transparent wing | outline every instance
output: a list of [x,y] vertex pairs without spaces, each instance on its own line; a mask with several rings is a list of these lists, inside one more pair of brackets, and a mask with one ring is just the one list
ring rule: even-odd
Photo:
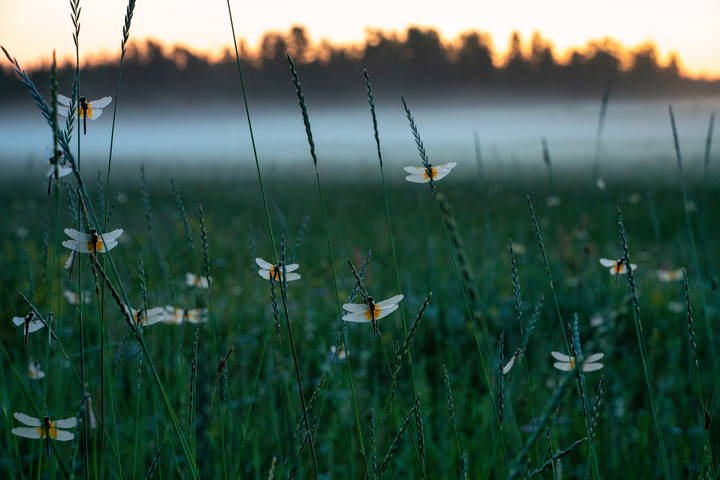
[[[74,251],[80,251],[80,245],[77,241],[73,240],[66,240],[62,242],[62,246]],[[67,265],[66,268],[68,268]]]
[[12,416],[17,420],[28,426],[35,427],[41,427],[41,420],[23,413],[15,412]]
[[632,271],[633,269],[633,271],[637,269],[637,265],[635,264],[630,263],[632,264],[630,264]]
[[438,169],[447,169],[448,171],[456,167],[458,163],[454,162],[449,162],[444,164],[438,165],[435,167]]
[[94,120],[98,118],[102,115],[103,110],[99,108],[93,108],[92,111],[89,111],[88,119],[89,118],[92,120]]
[[298,269],[300,264],[294,263],[285,266],[285,270],[287,273],[292,272]]
[[[75,253],[74,250],[73,250],[68,257],[64,265],[64,269],[70,269],[73,263]],[[63,242],[63,246],[65,246],[65,242]]]
[[297,273],[292,272],[286,274],[286,281],[290,281],[299,280],[301,277],[301,275]]
[[95,109],[99,108],[101,109],[106,107],[111,103],[112,99],[113,98],[109,96],[105,96],[100,99],[94,100],[90,102],[89,102],[92,108]]
[[570,365],[570,363],[560,362],[556,362],[553,364],[556,369],[563,371],[571,371],[572,369]]
[[23,325],[25,321],[23,317],[13,317],[12,321],[14,325],[18,326]]
[[415,175],[422,175],[425,170],[425,168],[423,167],[405,166],[404,171],[410,174]]
[[71,104],[71,98],[68,97],[61,94],[58,94],[57,97],[58,102],[63,105],[69,107]]
[[372,320],[368,319],[364,313],[348,313],[342,317],[343,320],[347,322],[360,323],[366,323],[371,321]]
[[40,321],[31,321],[28,326],[28,333],[33,333],[43,328],[44,324]]
[[262,269],[264,269],[268,270],[273,268],[273,265],[263,259],[259,257],[255,259],[256,264]]
[[599,370],[603,368],[605,366],[601,363],[586,363],[584,364],[583,365],[583,371],[586,372],[590,372]]
[[102,249],[99,250],[99,252],[104,253],[115,248],[118,244],[118,242],[116,241],[112,241],[104,244]]
[[74,240],[78,242],[86,242],[90,240],[90,235],[86,233],[80,232],[74,229],[70,228],[64,229],[64,233]]
[[102,236],[103,240],[107,243],[109,243],[113,241],[118,239],[124,232],[124,230],[122,229],[116,229],[110,232],[106,233],[105,232]]
[[403,300],[404,296],[405,295],[399,294],[377,303],[378,307],[387,307],[398,304],[399,302]]
[[517,356],[513,354],[513,356],[506,364],[503,368],[502,371],[503,375],[505,375],[510,372],[514,365]]
[[[65,265],[62,266],[67,270],[71,267],[72,267],[72,263],[75,258],[75,250],[73,250],[65,261]],[[63,246],[65,246],[65,242],[63,242]]]
[[595,362],[600,360],[604,357],[604,353],[595,353],[597,354],[592,354],[587,356],[584,361],[584,363],[588,363]]
[[409,175],[405,177],[406,181],[413,183],[427,183],[431,180],[422,175],[418,175],[412,174],[414,175]]
[[365,304],[347,303],[342,306],[342,308],[348,312],[353,313],[360,313],[364,312],[368,310],[368,306]]
[[269,270],[263,269],[259,269],[258,272],[259,275],[263,278],[268,280],[270,279],[270,275]]
[[56,430],[56,435],[54,439],[58,441],[69,441],[74,439],[75,435],[71,432],[63,430]]
[[17,436],[32,439],[40,439],[41,437],[39,428],[21,427],[16,427],[11,430],[11,433]]
[[437,181],[441,180],[442,179],[447,176],[450,172],[450,170],[449,169],[445,169],[441,170],[439,168],[436,172],[434,180]]
[[375,319],[378,320],[385,317],[395,311],[399,308],[397,304],[390,306],[381,308],[379,314],[376,314]]
[[562,362],[569,362],[571,361],[571,357],[556,351],[552,351],[551,354],[552,357]]
[[77,426],[78,422],[77,418],[75,417],[71,417],[69,418],[61,419],[55,421],[55,427],[58,428],[73,428]]
[[599,262],[601,265],[610,268],[608,267],[613,267],[616,263],[618,261],[605,258],[601,258],[600,257]]

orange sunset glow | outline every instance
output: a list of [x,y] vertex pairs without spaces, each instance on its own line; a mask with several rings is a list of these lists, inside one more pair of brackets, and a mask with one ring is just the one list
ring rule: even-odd
[[[649,41],[656,44],[663,62],[672,52],[679,55],[684,73],[699,77],[716,77],[720,75],[720,45],[716,40],[716,19],[720,17],[720,2],[712,0],[689,0],[681,6],[676,2],[643,0],[632,1],[610,0],[600,3],[557,0],[547,3],[522,0],[489,3],[448,0],[444,2],[423,2],[366,0],[363,4],[322,0],[300,3],[286,0],[271,3],[233,3],[236,31],[252,50],[265,31],[286,31],[291,25],[304,24],[314,41],[326,40],[339,45],[363,41],[369,28],[403,32],[409,24],[437,28],[445,38],[451,40],[466,30],[478,30],[490,34],[497,53],[505,52],[510,34],[517,30],[526,40],[537,30],[553,44],[560,54],[573,47],[579,47],[592,40],[610,37],[629,49]],[[209,55],[216,55],[231,44],[225,1],[162,0],[149,2],[138,1],[133,26],[133,39],[153,38],[168,44],[180,44]],[[31,64],[48,58],[51,50],[55,48],[61,58],[70,57],[73,51],[67,2],[44,0],[0,0],[0,42],[12,50],[19,60]],[[122,18],[126,4],[123,0],[84,3],[82,10],[81,51],[85,58],[116,54]]]

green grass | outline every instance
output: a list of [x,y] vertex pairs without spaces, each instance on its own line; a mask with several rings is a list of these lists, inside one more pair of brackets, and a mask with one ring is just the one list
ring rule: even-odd
[[[539,468],[557,452],[573,446],[561,459],[563,476],[594,476],[588,441],[573,445],[588,435],[583,406],[573,384],[561,392],[558,411],[528,446],[528,426],[542,418],[567,374],[553,369],[550,350],[567,350],[525,196],[531,194],[551,269],[561,318],[567,324],[577,313],[583,351],[605,352],[604,370],[582,376],[587,411],[593,411],[601,373],[607,377],[593,444],[600,474],[606,478],[656,478],[664,474],[635,329],[627,279],[614,280],[597,262],[598,257],[622,257],[615,206],[621,207],[635,273],[647,358],[671,476],[699,476],[705,469],[704,445],[719,445],[714,430],[706,443],[703,404],[713,413],[717,405],[716,360],[705,332],[705,315],[717,311],[720,298],[711,280],[720,251],[714,242],[718,222],[712,207],[720,198],[720,192],[710,186],[699,216],[691,211],[689,222],[696,231],[696,250],[691,252],[681,190],[672,184],[648,189],[636,183],[612,184],[606,193],[590,187],[590,174],[583,184],[565,182],[557,171],[554,185],[563,202],[557,207],[546,207],[547,187],[543,179],[495,182],[486,177],[482,191],[474,181],[458,180],[460,171],[438,184],[451,206],[477,286],[477,305],[490,333],[479,344],[496,346],[503,331],[506,361],[523,342],[513,291],[508,239],[512,238],[522,296],[521,311],[525,327],[541,294],[546,299],[522,364],[504,381],[502,434],[511,469],[526,454],[528,472]],[[143,261],[148,308],[172,303],[182,307],[208,307],[208,292],[184,286],[185,272],[202,273],[203,257],[197,205],[202,202],[212,277],[212,310],[218,345],[214,345],[211,322],[200,326],[195,360],[193,326],[157,324],[143,330],[143,340],[183,432],[191,432],[189,443],[201,477],[266,478],[273,462],[275,478],[311,478],[314,466],[307,445],[294,368],[299,366],[320,477],[362,478],[367,461],[360,455],[352,397],[345,361],[331,359],[330,347],[338,342],[338,321],[321,207],[317,201],[315,179],[276,175],[264,179],[275,234],[292,246],[307,215],[311,216],[295,255],[303,278],[288,285],[287,308],[296,346],[297,364],[293,360],[284,320],[280,331],[275,326],[268,283],[257,275],[254,256],[273,257],[263,204],[255,181],[229,175],[212,182],[188,178],[174,178],[188,214],[182,215],[167,177],[146,166],[149,202],[144,202],[139,182],[115,177],[111,199],[121,192],[129,201],[111,203],[108,226],[127,230],[124,241],[111,253],[132,306],[144,303],[137,263]],[[323,186],[341,300],[348,298],[355,282],[344,258],[360,266],[369,248],[373,253],[363,283],[378,296],[390,296],[398,289],[383,195],[390,201],[399,277],[409,322],[416,317],[428,292],[433,295],[412,340],[413,379],[406,361],[396,379],[403,408],[386,408],[392,382],[384,351],[393,352],[406,338],[400,311],[380,320],[380,344],[369,325],[346,325],[346,336],[365,447],[375,449],[375,462],[387,478],[422,476],[417,442],[421,439],[427,478],[458,478],[465,467],[469,478],[508,476],[490,398],[497,399],[497,380],[487,389],[478,349],[441,223],[428,187],[401,182],[398,168],[384,165],[387,182],[383,192],[376,168],[365,183],[349,178],[325,178]],[[0,196],[5,227],[0,234],[0,303],[6,324],[0,331],[0,341],[8,356],[0,356],[0,469],[11,478],[83,476],[83,445],[79,427],[74,442],[55,442],[52,457],[46,458],[41,442],[11,436],[13,411],[35,412],[46,389],[47,414],[56,419],[80,414],[83,390],[74,372],[80,371],[77,311],[60,296],[63,289],[77,290],[78,276],[59,278],[65,253],[53,255],[58,204],[47,196],[41,179],[3,183]],[[191,472],[150,370],[110,294],[105,305],[107,357],[106,414],[104,461],[100,463],[101,427],[89,432],[89,478],[142,478],[153,464],[155,478],[189,477]],[[94,408],[101,409],[101,303],[87,259],[82,284],[93,300],[82,308],[85,340],[85,375]],[[54,308],[56,332],[70,360],[66,360],[55,341],[47,352],[47,332],[32,335],[27,353],[19,331],[9,325],[9,317],[30,311],[19,292],[29,295],[32,277],[35,291],[31,300],[42,314]],[[659,283],[656,268],[687,267],[700,372],[696,377],[682,282]],[[40,360],[48,376],[38,382],[25,375],[28,359]],[[71,226],[76,218],[64,195],[60,204],[59,225]],[[421,397],[422,438],[410,410],[416,403],[414,391]],[[607,319],[602,327],[592,327],[588,319],[597,312]],[[487,357],[491,380],[498,377],[492,349]],[[700,283],[693,256],[698,255],[707,284]],[[451,418],[443,364],[447,369],[453,405]],[[220,375],[216,367],[231,347],[235,348]],[[104,196],[103,183],[87,192],[92,199]],[[699,188],[688,181],[686,196],[698,199]],[[370,478],[375,476],[371,450],[366,450]],[[561,467],[549,462],[546,479]],[[671,312],[668,303],[679,302],[682,312]],[[186,217],[194,246],[186,239]],[[191,375],[195,376],[191,416]],[[458,169],[474,168],[470,160]],[[21,226],[30,234],[18,237]]]

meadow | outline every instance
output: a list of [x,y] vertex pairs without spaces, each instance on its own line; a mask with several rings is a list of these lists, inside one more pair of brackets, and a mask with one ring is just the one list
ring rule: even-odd
[[[151,163],[132,173],[113,164],[113,127],[107,165],[86,167],[82,158],[83,105],[79,70],[63,117],[56,81],[45,96],[6,51],[21,83],[28,89],[58,153],[51,160],[50,178],[11,174],[1,181],[0,196],[4,226],[0,234],[0,303],[6,324],[0,331],[1,473],[13,478],[717,478],[718,437],[713,427],[718,404],[717,312],[720,300],[717,283],[717,184],[705,174],[688,175],[680,138],[675,137],[676,156],[663,174],[630,169],[603,182],[591,163],[571,174],[554,169],[550,149],[543,152],[547,176],[516,173],[498,177],[475,167],[475,159],[463,159],[457,174],[433,161],[443,155],[422,141],[422,122],[405,103],[409,135],[417,148],[417,174],[426,184],[408,183],[396,163],[382,164],[382,125],[375,124],[374,99],[368,82],[368,142],[378,147],[374,169],[332,165],[313,141],[312,104],[301,87],[302,70],[288,58],[288,89],[294,87],[309,146],[292,169],[267,169],[259,151],[214,176],[156,169]],[[385,316],[375,302],[402,294],[398,309]],[[134,6],[131,0],[124,26],[120,72]],[[352,310],[371,313],[363,324],[342,320]],[[76,45],[79,33],[79,2],[72,1]],[[105,108],[114,125],[121,74],[112,106]],[[711,166],[711,128],[703,166]],[[250,108],[237,112],[252,127]],[[263,274],[258,257],[272,264]]]

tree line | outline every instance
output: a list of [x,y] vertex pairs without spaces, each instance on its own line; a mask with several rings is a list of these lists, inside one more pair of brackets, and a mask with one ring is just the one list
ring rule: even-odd
[[[598,96],[610,84],[616,94],[627,96],[706,95],[720,92],[720,81],[689,78],[682,71],[679,58],[673,54],[667,62],[660,62],[656,47],[649,42],[629,51],[611,39],[594,41],[572,51],[561,61],[550,42],[536,32],[526,46],[517,32],[512,34],[508,51],[501,58],[488,35],[477,31],[468,32],[451,41],[443,39],[436,29],[411,27],[402,34],[369,29],[364,42],[349,46],[336,46],[326,41],[313,43],[304,27],[296,26],[285,32],[268,32],[262,38],[256,51],[250,51],[242,42],[239,46],[242,65],[253,97],[272,100],[291,96],[286,57],[289,53],[301,67],[304,84],[313,97],[327,98],[355,92],[362,88],[362,70],[366,68],[374,79],[379,95],[422,94],[436,97],[504,94]],[[227,49],[215,60],[181,46],[166,47],[155,40],[131,43],[125,62],[122,87],[127,102],[145,102],[156,99],[171,101],[176,98],[203,101],[237,97],[238,87],[234,53]],[[82,77],[83,90],[91,97],[107,94],[116,79],[117,59],[106,59],[83,66]],[[24,93],[6,63],[0,71],[0,100],[17,99]],[[61,85],[70,89],[75,66],[67,62],[59,70]],[[30,75],[37,85],[49,85],[49,68],[39,68]]]

